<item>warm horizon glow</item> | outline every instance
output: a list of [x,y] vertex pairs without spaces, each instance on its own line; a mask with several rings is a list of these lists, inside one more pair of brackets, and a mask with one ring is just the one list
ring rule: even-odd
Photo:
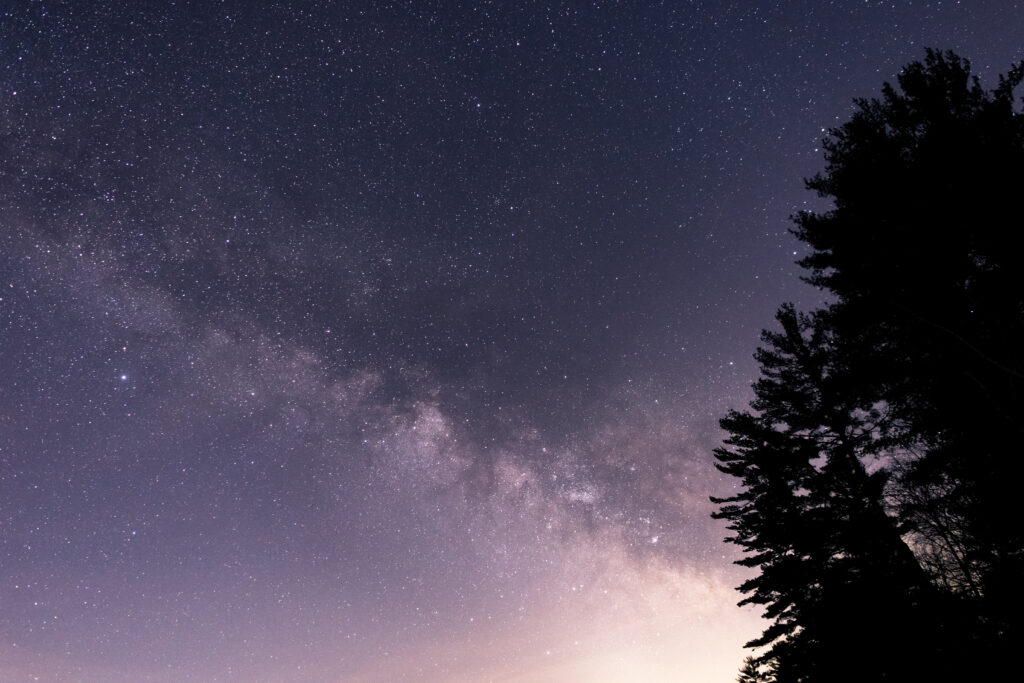
[[723,414],[750,401],[758,336],[782,301],[819,301],[799,279],[790,216],[815,202],[800,180],[821,169],[821,133],[931,44],[969,56],[984,79],[1020,57],[1024,23],[998,3],[641,3],[203,2],[39,2],[5,4],[0,28],[0,680],[90,683],[670,683],[730,683],[764,623],[734,589],[746,577],[708,499],[736,489],[712,464]]

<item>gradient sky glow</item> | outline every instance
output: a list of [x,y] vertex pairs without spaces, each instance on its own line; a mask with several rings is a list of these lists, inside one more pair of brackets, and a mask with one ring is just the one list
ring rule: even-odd
[[733,486],[712,468],[718,417],[748,401],[758,335],[782,301],[815,298],[799,281],[788,215],[817,205],[800,180],[820,169],[823,128],[846,120],[855,96],[870,96],[927,47],[951,49],[970,59],[987,85],[1024,55],[1024,4],[1017,2],[349,2],[14,1],[0,8],[0,681],[96,681],[656,683],[732,681],[745,653],[740,646],[763,628],[756,611],[736,608],[741,571],[707,500]]

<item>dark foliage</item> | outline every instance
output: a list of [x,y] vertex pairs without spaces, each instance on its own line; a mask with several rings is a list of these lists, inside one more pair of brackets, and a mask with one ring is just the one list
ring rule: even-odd
[[1024,79],[1024,67],[1015,67],[992,92],[984,90],[959,56],[929,51],[924,61],[911,64],[899,75],[899,90],[886,83],[881,99],[860,100],[851,121],[828,134],[825,172],[809,181],[808,187],[834,202],[832,211],[797,215],[795,234],[813,249],[804,262],[808,282],[833,294],[831,305],[806,316],[785,305],[778,314],[780,332],[765,332],[757,357],[762,371],[750,412],[732,412],[721,421],[731,438],[716,453],[719,469],[742,480],[743,488],[735,497],[714,500],[747,555],[740,563],[761,571],[741,587],[746,603],[763,605],[771,626],[748,646],[767,648],[760,662],[773,665],[777,681],[896,680],[952,680],[999,666],[1019,634],[1024,552],[1015,496],[1020,481],[1011,474],[1024,438],[1024,231],[1013,201],[1024,184],[1024,116],[1014,113],[1013,89]]
[[[768,648],[767,660],[777,661],[776,680],[893,680],[907,673],[892,647],[899,635],[923,626],[913,621],[931,602],[931,587],[886,510],[883,499],[888,474],[883,470],[869,473],[863,462],[877,451],[879,411],[860,410],[843,398],[843,376],[833,367],[834,346],[825,315],[800,315],[790,306],[784,306],[777,315],[782,331],[763,333],[764,347],[757,352],[763,375],[755,386],[754,412],[731,412],[721,423],[732,435],[716,454],[719,469],[742,480],[743,488],[736,496],[712,500],[721,506],[715,517],[729,519],[734,541],[750,553],[739,564],[760,568],[760,573],[739,588],[748,595],[740,604],[762,604],[772,625],[748,646]],[[849,658],[854,652],[871,652],[890,656]],[[836,662],[848,659],[841,672],[832,670]],[[877,622],[881,611],[888,616],[883,624]]]
[[757,660],[751,656],[747,656],[737,678],[737,683],[763,683],[769,679],[768,674],[762,672],[761,668],[758,664]]

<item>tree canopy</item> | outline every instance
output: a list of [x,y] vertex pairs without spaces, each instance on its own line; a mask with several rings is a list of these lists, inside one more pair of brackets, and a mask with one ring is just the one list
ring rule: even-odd
[[757,661],[778,681],[951,680],[990,666],[997,671],[1019,634],[1024,552],[1015,495],[1021,483],[1010,472],[1024,440],[1021,417],[1024,400],[1024,230],[1013,200],[1024,185],[1024,116],[1014,110],[1014,90],[1024,78],[1024,64],[1012,68],[991,91],[983,88],[964,58],[929,50],[924,60],[905,66],[895,87],[885,83],[880,98],[858,100],[851,120],[827,134],[824,172],[807,181],[808,187],[833,203],[831,210],[796,215],[794,234],[810,247],[804,280],[830,294],[828,306],[804,314],[785,304],[777,315],[779,330],[765,331],[756,357],[762,370],[749,411],[731,411],[721,422],[730,437],[715,454],[720,470],[742,481],[738,495],[713,501],[746,555],[739,562],[760,572],[740,587],[744,604],[762,605],[770,626],[747,646],[764,649]]

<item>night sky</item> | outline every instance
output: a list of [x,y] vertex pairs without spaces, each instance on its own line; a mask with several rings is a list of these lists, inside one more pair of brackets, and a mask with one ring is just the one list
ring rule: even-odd
[[929,46],[967,56],[987,86],[1024,55],[1024,4],[1017,2],[476,2],[10,2],[0,14],[0,681],[604,682],[733,681],[746,641],[764,628],[756,611],[735,607],[743,574],[707,499],[733,486],[711,466],[720,416],[749,400],[758,335],[783,300],[814,303],[818,295],[800,282],[788,215],[820,205],[801,180],[822,168],[822,129],[846,121],[856,96],[871,96]]

